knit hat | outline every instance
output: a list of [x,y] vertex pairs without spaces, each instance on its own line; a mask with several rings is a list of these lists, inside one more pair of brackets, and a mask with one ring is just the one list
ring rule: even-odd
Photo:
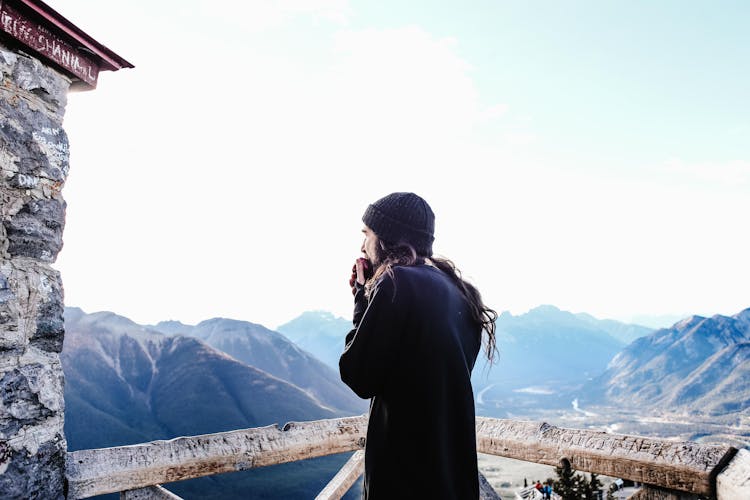
[[397,192],[388,195],[369,205],[361,219],[380,239],[392,243],[406,242],[414,246],[419,255],[432,256],[432,244],[434,240],[434,231],[435,217],[432,210],[425,200],[413,193],[407,192]]

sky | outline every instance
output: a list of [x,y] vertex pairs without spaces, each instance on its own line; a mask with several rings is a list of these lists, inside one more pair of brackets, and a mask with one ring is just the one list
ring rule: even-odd
[[331,0],[245,1],[207,0],[106,2],[90,0],[48,0],[48,4],[136,67],[101,74],[96,91],[70,93],[64,125],[71,144],[71,171],[63,193],[68,203],[63,249],[55,265],[62,273],[67,305],[90,311],[110,310],[145,325],[171,319],[191,324],[217,316],[245,320],[274,328],[309,310],[325,310],[346,318],[351,316],[350,270],[361,246],[361,216],[368,204],[393,191],[413,191],[427,199],[436,214],[435,253],[452,259],[494,309],[519,315],[541,304],[618,320],[668,324],[685,315],[732,315],[750,306],[750,233],[746,217],[750,212],[750,3],[743,1],[363,1]]

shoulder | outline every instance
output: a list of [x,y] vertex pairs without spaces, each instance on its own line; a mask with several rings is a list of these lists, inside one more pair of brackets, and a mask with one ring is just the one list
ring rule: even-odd
[[397,281],[399,278],[416,280],[425,279],[431,279],[442,273],[435,267],[423,264],[422,265],[400,266],[394,267],[393,270],[394,277]]
[[452,289],[456,286],[451,280],[448,275],[434,266],[426,264],[421,265],[409,266],[402,266],[394,269],[394,278],[398,287],[402,283],[412,284],[417,290],[425,288],[423,287]]
[[443,272],[432,266],[426,265],[416,265],[414,266],[397,266],[392,269],[392,273],[383,275],[378,285],[378,289],[387,290],[391,290],[394,295],[402,295],[403,298],[413,295],[422,296],[425,289],[440,288],[450,285],[448,278]]
[[416,265],[412,266],[398,266],[393,268],[391,274],[384,274],[382,281],[382,285],[403,289],[418,288],[423,287],[441,278],[442,273],[432,266],[422,265]]
[[409,295],[413,290],[418,289],[424,285],[425,280],[429,279],[429,271],[423,266],[397,266],[392,268],[390,272],[383,274],[379,279],[375,287],[377,294],[389,294],[394,298],[399,294],[402,299]]

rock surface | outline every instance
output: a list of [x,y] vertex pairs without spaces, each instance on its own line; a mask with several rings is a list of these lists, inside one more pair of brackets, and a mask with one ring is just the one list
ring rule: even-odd
[[0,45],[0,221],[0,497],[6,499],[39,498],[52,499],[64,497],[64,468],[66,445],[63,430],[63,374],[59,357],[63,342],[63,292],[60,274],[50,267],[61,248],[66,205],[61,193],[69,168],[68,140],[62,126],[69,80],[33,58]]

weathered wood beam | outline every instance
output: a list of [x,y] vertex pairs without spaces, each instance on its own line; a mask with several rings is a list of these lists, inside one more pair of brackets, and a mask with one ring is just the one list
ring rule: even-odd
[[159,485],[156,485],[133,490],[124,491],[120,493],[120,500],[183,500],[183,499]]
[[[368,419],[364,416],[288,424],[281,430],[275,426],[180,438],[137,445],[68,453],[66,474],[69,486],[69,498],[84,498],[100,494],[142,488],[157,484],[299,460],[325,455],[360,450],[364,445]],[[479,452],[553,466],[560,464],[561,459],[567,459],[572,467],[579,470],[628,479],[667,490],[675,490],[727,500],[737,498],[750,498],[750,452],[743,450],[736,454],[735,448],[583,430],[559,428],[548,424],[478,417],[477,422],[477,443]]]
[[700,500],[702,497],[695,494],[665,489],[653,486],[644,485],[628,498],[628,500]]
[[717,496],[719,500],[742,499],[750,499],[750,451],[741,448],[725,468],[717,475]]
[[727,446],[702,445],[694,442],[678,442],[662,439],[613,434],[595,431],[559,428],[545,423],[506,420],[477,417],[477,440],[478,452],[554,466],[559,465],[561,459],[566,458],[574,469],[628,479],[650,485],[708,496],[715,496],[713,476],[736,450]]
[[358,449],[320,493],[316,496],[315,500],[339,500],[351,487],[354,483],[364,472],[364,451]]
[[140,488],[152,485],[300,460],[361,449],[364,445],[367,424],[365,416],[286,424],[282,430],[274,425],[265,427],[159,441],[136,445],[69,452],[66,463],[66,475],[68,482],[68,499],[85,498],[96,495]]
[[[361,450],[356,452],[314,500],[338,500],[346,494],[354,483],[364,473],[364,451]],[[479,500],[501,500],[501,498],[494,489],[481,472],[479,472],[478,477],[480,493]]]

